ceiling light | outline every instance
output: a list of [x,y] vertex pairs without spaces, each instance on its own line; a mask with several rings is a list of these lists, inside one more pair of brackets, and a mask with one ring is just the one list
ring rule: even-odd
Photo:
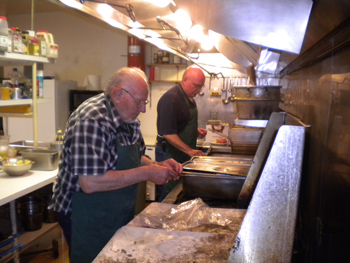
[[96,10],[97,10],[98,13],[105,17],[111,17],[114,11],[114,8],[113,8],[107,4],[99,4]]
[[209,36],[204,36],[204,37],[201,43],[201,47],[205,50],[208,51],[212,49],[213,48],[213,44]]
[[198,24],[194,26],[190,29],[190,38],[191,38],[200,43],[203,41],[205,34],[204,36],[203,27],[200,25]]
[[189,16],[188,13],[181,9],[178,9],[175,13],[176,27],[182,32],[184,32],[190,29],[192,25],[192,21]]
[[74,0],[60,0],[62,3],[73,8],[81,9],[82,8],[82,4],[77,2]]
[[169,5],[170,3],[171,2],[173,1],[169,0],[146,0],[146,1],[155,5],[159,7],[163,8]]

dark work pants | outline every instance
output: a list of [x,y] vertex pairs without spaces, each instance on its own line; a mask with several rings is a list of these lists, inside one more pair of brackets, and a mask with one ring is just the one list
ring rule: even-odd
[[69,248],[71,247],[71,224],[72,222],[71,217],[71,213],[66,214],[63,212],[57,212],[57,220],[59,224],[62,229],[63,233]]

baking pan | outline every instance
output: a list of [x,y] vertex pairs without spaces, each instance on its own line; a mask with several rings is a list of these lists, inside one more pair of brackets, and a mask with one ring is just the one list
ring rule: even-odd
[[245,180],[245,176],[228,175],[220,174],[213,174],[198,172],[183,172],[182,177],[182,183],[183,193],[186,197],[190,197],[195,198],[199,197],[203,199],[218,199],[225,200],[229,199],[233,201],[237,199]]
[[[33,149],[34,147],[34,141],[28,140],[20,140],[22,141],[18,141],[10,143],[9,146],[13,147],[14,148],[19,152],[24,151],[22,150]],[[50,142],[37,142],[37,149],[41,149],[48,150],[50,149]]]
[[49,171],[54,170],[58,168],[59,156],[59,155],[58,151],[46,150],[40,150],[28,149],[21,152],[22,156],[24,159],[28,159],[34,161],[31,170]]
[[233,157],[229,158],[225,157],[202,157],[194,157],[189,161],[183,164],[182,182],[183,192],[186,197],[208,199],[237,200],[239,194],[244,183],[247,174],[253,160],[249,157]]

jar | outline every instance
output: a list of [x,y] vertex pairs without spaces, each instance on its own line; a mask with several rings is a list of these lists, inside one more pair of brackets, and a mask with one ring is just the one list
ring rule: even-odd
[[36,36],[37,39],[40,47],[40,56],[47,57],[48,52],[49,38],[49,32],[44,30],[40,30],[42,31],[37,31]]
[[6,17],[2,16],[0,16],[0,51],[4,51],[3,52],[8,50],[8,25]]
[[157,55],[158,59],[158,63],[162,63],[162,59],[163,53],[161,50],[158,50],[157,54],[158,52],[158,57]]
[[154,63],[158,63],[158,53],[154,53],[154,57],[153,61]]
[[180,57],[175,55],[174,58],[174,63],[176,64],[180,64],[181,62],[181,58]]
[[162,63],[166,63],[164,64],[169,63],[169,53],[165,51],[163,53],[162,59]]
[[40,47],[37,39],[35,37],[33,40],[32,38],[28,47],[28,49],[29,55],[33,55],[38,56],[40,55]]
[[12,52],[21,53],[23,53],[22,42],[22,35],[20,29],[16,27],[13,27],[11,28],[12,32]]

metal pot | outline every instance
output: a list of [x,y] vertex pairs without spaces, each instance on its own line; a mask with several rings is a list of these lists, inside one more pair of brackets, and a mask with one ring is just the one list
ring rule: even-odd
[[43,218],[42,199],[35,195],[28,195],[21,199],[18,204],[19,212],[21,216],[23,226],[26,231],[35,231],[41,229],[42,225]]
[[235,92],[236,96],[234,100],[237,113],[239,119],[269,119],[272,112],[279,112],[280,90],[281,86],[247,86],[245,87],[235,87]]

